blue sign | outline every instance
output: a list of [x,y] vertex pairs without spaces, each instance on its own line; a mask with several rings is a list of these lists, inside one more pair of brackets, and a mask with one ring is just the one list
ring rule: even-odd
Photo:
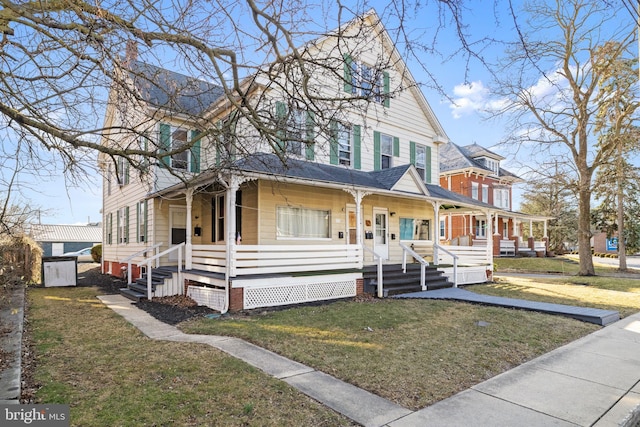
[[618,248],[618,237],[614,237],[610,238],[607,238],[606,241],[606,250],[609,251],[616,251]]

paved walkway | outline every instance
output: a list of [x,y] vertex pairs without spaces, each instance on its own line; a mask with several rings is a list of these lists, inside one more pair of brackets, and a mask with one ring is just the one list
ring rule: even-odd
[[373,394],[306,366],[236,338],[204,335],[190,335],[157,320],[138,308],[129,300],[119,295],[99,296],[101,301],[139,329],[150,338],[160,340],[205,343],[236,357],[291,385],[309,396],[362,425],[398,427],[419,426],[594,426],[598,427],[628,425],[640,417],[637,411],[640,404],[640,313],[633,315],[460,393],[421,410],[412,411]]
[[618,311],[585,307],[525,300],[487,295],[475,293],[465,289],[457,288],[445,288],[443,289],[408,293],[393,296],[393,298],[402,299],[441,299],[461,301],[501,307],[515,308],[552,314],[567,316],[580,320],[604,326],[620,320]]

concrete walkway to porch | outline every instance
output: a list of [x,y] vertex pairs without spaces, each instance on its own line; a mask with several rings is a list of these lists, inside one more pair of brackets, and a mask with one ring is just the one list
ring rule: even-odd
[[478,294],[464,289],[456,288],[446,288],[437,290],[416,292],[392,296],[395,298],[436,299],[444,299],[511,308],[515,308],[567,316],[580,320],[604,326],[617,321],[621,318],[617,311],[567,305],[540,302]]
[[391,427],[464,425],[471,426],[519,425],[538,426],[636,426],[640,415],[640,313],[624,319],[449,398],[417,411],[412,411],[371,393],[309,367],[236,338],[216,336],[185,334],[175,327],[161,322],[135,306],[132,301],[119,295],[99,296],[102,302],[135,326],[151,339],[208,344],[244,361],[271,375],[284,381],[314,399],[364,426],[387,426]]

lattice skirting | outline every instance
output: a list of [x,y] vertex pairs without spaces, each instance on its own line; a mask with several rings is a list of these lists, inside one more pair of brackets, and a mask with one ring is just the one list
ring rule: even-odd
[[187,289],[187,296],[191,297],[195,301],[200,305],[206,306],[218,311],[222,311],[225,306],[226,291],[221,289],[215,289],[207,287],[203,287],[190,285]]
[[246,309],[293,304],[316,301],[350,297],[356,296],[356,279],[337,280],[331,281],[324,277],[324,280],[315,282],[302,281],[299,283],[292,283],[270,286],[262,286],[256,287],[244,286],[244,308]]

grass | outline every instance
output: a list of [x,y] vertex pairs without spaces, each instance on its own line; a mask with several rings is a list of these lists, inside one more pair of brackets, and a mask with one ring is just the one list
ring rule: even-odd
[[257,425],[264,426],[297,425],[351,425],[350,421],[317,403],[285,384],[240,361],[206,345],[151,341],[96,299],[97,288],[39,288],[29,290],[28,327],[36,356],[33,380],[41,386],[36,395],[37,402],[70,404],[71,410],[71,424],[93,426],[173,425],[190,426],[210,425],[231,426]]
[[[29,290],[28,329],[33,337],[37,358],[35,378],[42,386],[37,395],[38,402],[71,404],[72,425],[346,425],[349,421],[325,408],[286,385],[235,359],[205,345],[151,341],[95,299],[95,288],[51,288]],[[179,325],[187,333],[237,336],[377,394],[410,409],[422,408],[596,330],[598,326],[563,317],[531,312],[445,301],[360,299],[315,306],[304,306],[261,313],[228,315],[218,319],[197,319]],[[493,284],[472,286],[473,291],[506,296],[615,309],[626,315],[640,310],[640,280],[605,277],[557,276],[550,278],[508,278]],[[567,267],[547,259],[525,259],[532,270]]]
[[201,319],[184,323],[180,326],[185,332],[203,334],[228,335],[240,337],[377,394],[411,409],[418,409],[436,402],[595,330],[596,326],[570,319],[529,312],[443,301],[411,300],[373,300],[360,302],[341,302],[320,306],[301,307],[250,316],[229,316],[222,320]]

